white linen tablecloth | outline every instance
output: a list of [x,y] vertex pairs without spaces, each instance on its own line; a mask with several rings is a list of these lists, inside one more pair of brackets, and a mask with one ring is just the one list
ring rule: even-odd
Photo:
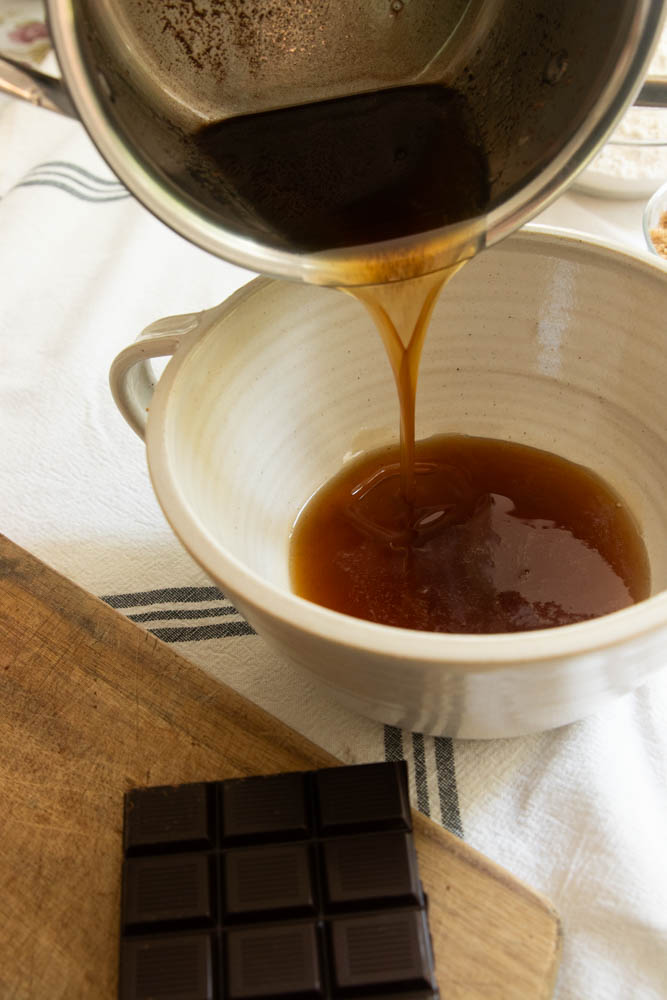
[[[223,680],[343,760],[357,762],[404,756],[408,760],[414,804],[554,901],[563,919],[565,943],[556,995],[561,1000],[665,1000],[667,986],[667,672],[590,719],[560,730],[519,739],[477,742],[425,737],[378,725],[348,713],[297,672],[276,659],[182,549],[165,522],[151,489],[142,445],[115,410],[106,379],[113,356],[158,316],[201,309],[217,303],[253,275],[205,254],[168,230],[130,197],[105,166],[79,124],[9,100],[0,100],[0,530],[88,590],[104,597],[216,678]],[[546,211],[540,221],[595,233],[641,251],[641,204],[608,202],[568,194]]]

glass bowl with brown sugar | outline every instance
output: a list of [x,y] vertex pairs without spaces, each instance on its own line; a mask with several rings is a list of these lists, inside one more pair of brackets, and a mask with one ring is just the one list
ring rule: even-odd
[[643,214],[643,229],[646,243],[650,251],[667,261],[667,181],[653,194],[646,204]]

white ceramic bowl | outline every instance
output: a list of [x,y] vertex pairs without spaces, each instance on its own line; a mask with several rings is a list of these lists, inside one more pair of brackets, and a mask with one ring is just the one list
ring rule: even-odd
[[450,431],[515,440],[562,454],[595,470],[622,494],[640,522],[651,558],[653,596],[637,605],[593,621],[535,632],[482,636],[424,633],[378,625],[329,611],[292,594],[288,577],[289,530],[302,503],[353,454],[397,438],[398,412],[389,366],[364,309],[351,297],[334,291],[258,278],[220,306],[201,314],[161,321],[116,359],[110,375],[115,398],[128,418],[141,432],[151,381],[141,359],[175,351],[151,400],[146,437],[148,461],[155,492],[177,536],[262,636],[283,656],[306,669],[347,705],[375,719],[421,731],[473,738],[512,736],[570,723],[636,686],[667,662],[667,355],[664,338],[667,278],[659,263],[566,235],[535,229],[515,236],[466,265],[440,297],[424,352],[417,405],[417,436]]

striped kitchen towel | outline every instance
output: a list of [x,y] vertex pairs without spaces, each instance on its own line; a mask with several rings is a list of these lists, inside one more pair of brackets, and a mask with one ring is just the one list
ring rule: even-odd
[[[163,642],[184,644],[182,649],[187,650],[189,644],[241,636],[255,636],[254,631],[220,590],[213,586],[163,588],[141,592],[106,595],[102,599],[112,607],[123,612],[130,620],[142,625]],[[407,760],[409,767],[409,777],[413,799],[418,809],[426,815],[436,819],[458,836],[463,836],[457,796],[452,740],[444,737],[426,737],[418,733],[405,733],[395,727],[367,724],[368,734],[373,731],[373,745],[382,737],[382,754],[387,761]],[[369,747],[368,759],[378,759],[379,753],[374,745]]]
[[[554,900],[564,922],[565,948],[557,992],[558,1000],[666,1000],[667,982],[667,676],[661,676],[588,720],[561,730],[519,739],[476,743],[404,732],[357,717],[329,698],[311,677],[278,660],[175,540],[152,493],[142,446],[115,409],[108,389],[108,369],[115,354],[158,316],[189,312],[217,304],[252,275],[206,255],[171,232],[135,202],[108,170],[77,123],[0,98],[0,530],[159,637],[217,679],[228,684],[346,762],[407,759],[413,804]],[[569,196],[549,210],[552,221],[575,216],[606,221],[605,208]]]

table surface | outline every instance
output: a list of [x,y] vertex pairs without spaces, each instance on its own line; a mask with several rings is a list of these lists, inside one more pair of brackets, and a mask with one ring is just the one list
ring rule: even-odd
[[[277,660],[174,540],[151,491],[142,447],[113,408],[106,375],[114,355],[157,317],[213,306],[253,275],[210,257],[169,231],[134,201],[108,171],[78,123],[0,99],[0,406],[3,434],[0,450],[0,528],[19,544],[112,605],[186,657],[344,762],[406,758],[413,805],[551,899],[564,921],[564,950],[556,993],[558,1000],[663,1000],[667,994],[667,873],[663,855],[667,836],[667,676],[665,672],[590,719],[561,730],[519,739],[484,743],[425,737],[359,719],[328,698],[310,679]],[[569,192],[535,221],[576,230],[642,253],[641,202],[611,202]]]

